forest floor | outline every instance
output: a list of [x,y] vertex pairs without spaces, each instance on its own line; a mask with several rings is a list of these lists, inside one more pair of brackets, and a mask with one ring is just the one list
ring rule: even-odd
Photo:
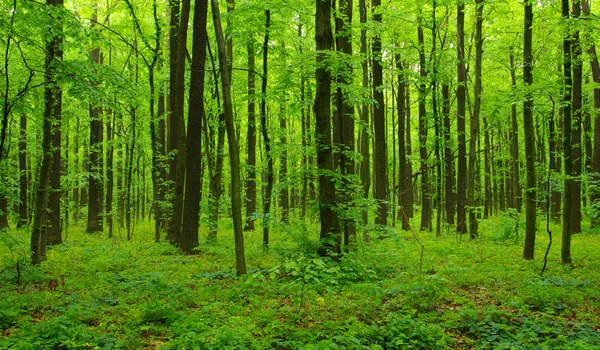
[[[83,228],[71,227],[65,243],[48,250],[48,260],[38,268],[27,264],[28,232],[15,230],[0,233],[0,349],[143,349],[264,349],[442,349],[446,348],[543,349],[600,349],[600,233],[585,232],[572,237],[573,268],[560,265],[560,227],[552,226],[554,240],[544,275],[539,277],[548,240],[544,222],[540,223],[534,262],[521,259],[523,237],[514,233],[515,222],[507,217],[481,221],[481,236],[474,240],[444,231],[441,237],[425,232],[417,233],[424,246],[422,263],[420,267],[420,247],[410,232],[389,232],[386,239],[373,239],[369,245],[360,244],[337,263],[313,256],[316,229],[299,223],[279,224],[273,230],[270,251],[262,251],[260,231],[245,233],[248,274],[237,278],[233,268],[233,235],[226,221],[216,243],[201,245],[198,255],[184,256],[167,243],[152,243],[152,224],[138,224],[132,241],[128,242],[122,229],[114,239],[83,233]],[[20,263],[21,278],[17,285],[16,261]],[[521,221],[520,235],[525,229]]]

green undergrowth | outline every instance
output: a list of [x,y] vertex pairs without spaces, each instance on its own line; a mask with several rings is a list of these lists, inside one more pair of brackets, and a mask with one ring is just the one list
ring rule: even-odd
[[[573,236],[573,268],[560,265],[560,227],[552,227],[556,233],[544,277],[539,277],[548,240],[544,226],[539,228],[535,261],[524,261],[521,257],[522,229],[513,218],[507,216],[480,222],[481,236],[475,240],[457,236],[453,231],[444,229],[441,238],[426,232],[417,233],[425,247],[421,267],[419,246],[410,232],[387,232],[385,240],[373,237],[369,245],[359,244],[337,263],[313,255],[317,232],[315,227],[297,223],[275,226],[270,251],[263,251],[261,244],[261,231],[245,233],[248,275],[237,277],[233,265],[233,234],[224,221],[216,243],[201,245],[196,256],[184,256],[167,243],[152,243],[152,224],[145,223],[138,226],[130,243],[118,234],[114,239],[83,233],[82,228],[71,227],[66,243],[48,250],[48,260],[38,268],[27,264],[28,232],[14,230],[0,234],[0,349],[125,349],[144,348],[167,349],[437,349],[451,348],[512,349],[581,349],[600,348],[600,234],[585,233]],[[20,269],[19,282],[16,267],[18,261]]]

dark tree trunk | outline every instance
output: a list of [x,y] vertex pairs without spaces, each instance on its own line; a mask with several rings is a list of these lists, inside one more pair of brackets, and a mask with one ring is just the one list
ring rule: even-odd
[[[369,109],[369,105],[365,103],[360,108],[360,118],[362,126],[360,132],[360,153],[362,157],[362,161],[360,165],[360,175],[362,186],[363,196],[368,199],[371,184],[370,165],[371,159],[370,154]],[[360,53],[364,58],[367,53],[367,36],[366,31],[367,13],[367,9],[365,0],[359,0],[359,10],[361,29],[361,44]],[[368,59],[363,59],[361,63],[362,73],[362,87],[366,92],[369,87]],[[363,225],[368,225],[368,212],[365,208],[362,212]],[[369,239],[368,230],[364,230],[363,235],[364,241],[368,243]]]
[[577,24],[581,13],[581,7],[580,0],[573,0],[572,11],[574,27],[575,29],[572,36],[572,45],[571,49],[572,61],[572,120],[572,163],[573,161],[572,177],[571,218],[572,222],[571,233],[581,233],[581,190],[582,158],[581,145],[582,137],[581,128],[583,108],[582,80],[583,62],[581,59],[582,53],[582,45]]
[[[560,139],[555,116],[555,106],[553,101],[552,112],[548,121],[549,129],[548,147],[549,149],[549,168],[551,179],[556,182],[556,176],[560,175],[561,169],[559,150],[558,143]],[[551,198],[550,199],[550,217],[556,224],[560,223],[560,197],[561,197],[560,193],[556,188],[556,184],[551,184],[549,189]]]
[[469,225],[470,237],[474,238],[478,236],[478,209],[477,211],[478,202],[475,189],[476,185],[479,181],[479,177],[477,153],[477,145],[479,141],[480,129],[481,96],[482,88],[482,64],[483,42],[482,34],[483,14],[483,0],[476,0],[476,19],[475,42],[475,71],[474,106],[470,124],[469,157],[469,177],[467,193],[469,209]]
[[271,153],[271,142],[268,133],[266,110],[267,77],[268,75],[268,52],[270,28],[270,12],[268,9],[265,13],[265,34],[263,42],[263,76],[261,89],[262,95],[260,106],[260,124],[266,156],[267,167],[265,175],[266,177],[266,185],[264,189],[263,198],[263,245],[266,249],[269,244],[269,232],[272,190],[273,186],[273,161]]
[[219,5],[217,0],[212,0],[211,5],[214,24],[218,47],[223,97],[223,102],[228,143],[231,177],[232,216],[234,229],[235,252],[236,264],[236,271],[238,275],[242,275],[246,273],[246,266],[244,248],[244,240],[242,222],[242,213],[241,208],[242,204],[241,191],[240,166],[239,148],[235,128],[230,84],[231,80],[227,65],[225,42],[220,18]]
[[[563,211],[563,223],[561,255],[562,264],[572,264],[571,253],[572,215],[572,204],[573,182],[571,178],[573,171],[572,145],[571,141],[572,137],[571,92],[572,81],[571,58],[571,50],[570,33],[566,30],[563,45],[564,70],[563,71],[564,77],[563,138],[564,180]],[[569,4],[568,0],[562,0],[562,15],[565,21],[569,22]]]
[[464,3],[459,2],[457,10],[457,49],[458,69],[457,102],[457,122],[458,144],[457,204],[457,232],[463,234],[467,232],[466,204],[467,180],[466,137],[465,117],[466,89],[466,73],[464,47]]
[[419,147],[421,182],[421,199],[422,205],[420,230],[431,230],[432,226],[431,220],[432,212],[431,187],[429,176],[428,154],[427,147],[427,133],[428,129],[426,105],[426,88],[428,76],[426,68],[426,63],[424,41],[424,37],[421,14],[419,13],[417,20],[418,26],[419,64],[418,104],[419,118]]
[[325,62],[329,57],[333,44],[333,34],[331,24],[331,0],[317,1],[316,8],[316,47],[317,51],[316,90],[314,107],[316,119],[315,134],[315,140],[317,151],[317,162],[319,170],[319,196],[320,234],[321,246],[317,252],[322,256],[340,254],[340,238],[337,214],[335,210],[336,200],[336,191],[332,176],[333,168],[331,112],[330,106],[331,88],[331,73],[327,68]]
[[[103,197],[102,199],[103,177],[102,171],[103,167],[102,160],[103,123],[101,119],[100,105],[89,105],[90,125],[89,162],[90,171],[88,181],[88,190],[88,212],[86,232],[89,233],[101,232],[103,230],[102,215],[102,209]],[[100,48],[92,49],[90,54],[92,61],[99,65],[100,61]]]
[[248,104],[247,108],[248,118],[247,143],[247,157],[246,164],[247,168],[246,187],[246,222],[245,229],[252,232],[255,228],[255,221],[252,217],[255,215],[257,207],[256,180],[256,140],[255,89],[255,58],[254,45],[253,42],[248,44],[247,50],[248,54]]
[[412,184],[411,179],[412,175],[409,169],[406,148],[406,140],[405,133],[411,131],[406,129],[406,91],[408,87],[406,83],[406,79],[403,64],[400,55],[396,55],[396,63],[398,71],[398,94],[397,98],[398,118],[398,137],[399,169],[399,216],[402,223],[402,230],[410,230],[409,216],[406,213],[408,206],[412,207]]
[[[509,202],[511,208],[517,209],[520,213],[522,204],[521,197],[520,175],[519,152],[518,124],[517,117],[517,104],[513,103],[511,107],[511,120],[512,128],[510,132],[511,152],[512,163],[510,180],[511,186],[510,186],[512,198]],[[517,80],[516,75],[516,66],[514,57],[511,53],[510,59],[511,78],[513,90],[516,89]]]
[[456,211],[456,195],[454,189],[455,182],[454,157],[452,151],[451,129],[450,114],[450,86],[445,83],[442,87],[442,112],[444,120],[443,132],[444,140],[445,188],[446,223],[453,225]]
[[[523,125],[525,143],[527,180],[526,201],[526,231],[523,257],[528,260],[534,258],[535,239],[536,227],[536,197],[537,187],[535,163],[536,157],[535,138],[533,114],[534,105],[532,93],[527,91],[523,105]],[[524,31],[523,54],[524,58],[523,73],[524,85],[527,87],[533,85],[533,54],[532,49],[533,17],[532,2],[527,2],[524,6]]]
[[281,135],[280,141],[283,148],[282,149],[280,159],[280,163],[279,184],[283,186],[280,191],[279,202],[280,200],[281,216],[281,221],[287,222],[289,215],[290,204],[289,189],[286,183],[287,179],[287,168],[288,164],[287,155],[287,133],[286,112],[285,108],[282,103],[280,110],[280,124],[279,124]]
[[[336,31],[337,35],[336,42],[337,50],[343,53],[343,57],[342,66],[339,73],[338,82],[339,83],[336,95],[337,101],[337,110],[339,111],[340,123],[339,129],[341,149],[341,171],[344,176],[343,181],[342,199],[344,203],[351,203],[355,195],[351,178],[352,178],[355,172],[354,155],[354,137],[355,129],[353,115],[354,117],[354,109],[347,92],[348,88],[352,82],[353,69],[350,60],[352,53],[352,14],[353,0],[339,0],[338,13],[336,17]],[[344,241],[346,245],[355,240],[356,231],[356,227],[353,219],[345,215],[343,222]],[[344,208],[349,212],[350,210],[349,206],[345,204]]]
[[[45,105],[43,124],[42,149],[42,157],[36,191],[36,195],[34,204],[33,223],[31,241],[32,263],[37,266],[46,259],[47,229],[48,223],[47,216],[50,187],[50,178],[56,169],[52,166],[54,156],[52,140],[57,132],[60,124],[61,114],[62,91],[58,85],[56,73],[57,66],[62,59],[63,54],[61,49],[62,41],[61,36],[62,26],[60,23],[46,44],[45,77],[44,101]],[[54,6],[59,8],[63,6],[63,0],[48,0],[47,5]],[[60,163],[58,169],[60,176]],[[60,17],[55,19],[60,21]]]
[[171,77],[173,85],[171,85],[171,114],[170,133],[169,137],[170,143],[170,151],[176,150],[176,154],[171,164],[171,180],[175,181],[172,204],[173,206],[173,211],[168,231],[167,238],[173,243],[178,243],[181,232],[185,179],[186,155],[186,140],[184,114],[185,84],[186,48],[190,6],[190,0],[182,0],[181,12],[179,22],[177,25],[178,30],[176,36],[177,44],[175,53],[171,51],[176,57],[174,63],[176,67],[171,67],[171,74],[175,74],[175,77]]
[[112,121],[108,120],[106,134],[107,138],[106,153],[106,163],[107,161],[106,170],[106,221],[109,231],[109,237],[113,237],[113,196],[114,174],[113,168],[114,160],[114,147],[113,142],[114,136],[114,132],[113,128],[116,120],[116,113],[110,110],[107,114],[109,118],[112,116]]
[[[590,177],[590,204],[593,208],[592,211],[591,226],[596,227],[600,226],[600,87],[594,87],[594,146]],[[597,55],[595,45],[591,45],[587,52],[590,56],[590,63],[592,70],[592,76],[593,80],[596,85],[600,84],[600,66]],[[584,15],[588,17],[590,16],[590,9],[588,1],[583,0],[582,4]],[[591,147],[588,151],[592,153]]]
[[[388,190],[386,142],[385,115],[385,109],[383,91],[383,77],[381,36],[378,31],[373,38],[372,54],[373,76],[373,94],[375,102],[373,109],[373,120],[375,145],[374,149],[375,157],[374,161],[375,189],[375,198],[377,201],[377,214],[375,223],[381,225],[387,225],[387,199]],[[373,22],[382,24],[381,4],[381,0],[372,0]]]
[[19,193],[18,220],[17,227],[22,228],[28,226],[28,183],[27,160],[27,118],[25,114],[21,114],[20,121],[19,157]]
[[57,245],[62,243],[61,207],[62,190],[60,185],[62,168],[61,159],[61,136],[62,102],[62,91],[59,98],[56,98],[53,104],[53,113],[54,117],[53,126],[54,129],[52,135],[51,142],[52,162],[49,181],[50,191],[48,199],[48,212],[47,217],[48,221],[47,228],[47,245]]
[[182,232],[179,241],[181,250],[190,255],[199,244],[198,234],[200,211],[201,163],[202,114],[204,113],[204,87],[206,52],[207,30],[207,15],[208,3],[204,0],[200,0],[195,3],[194,11],[192,55],[190,87],[190,94],[188,118],[187,147],[188,153]]

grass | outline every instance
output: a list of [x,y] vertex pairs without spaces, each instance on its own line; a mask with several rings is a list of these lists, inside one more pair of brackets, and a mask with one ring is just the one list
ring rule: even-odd
[[[522,237],[514,237],[514,220],[506,217],[481,221],[482,237],[472,241],[466,236],[459,240],[453,232],[446,232],[440,237],[424,232],[417,233],[425,246],[422,271],[419,272],[419,246],[409,232],[395,232],[385,239],[373,239],[369,246],[360,245],[337,264],[312,255],[317,234],[315,226],[297,223],[274,227],[270,252],[262,251],[260,231],[246,233],[246,250],[249,274],[238,278],[233,268],[233,234],[224,221],[216,244],[201,246],[197,256],[184,256],[167,243],[152,243],[152,224],[139,224],[131,243],[117,235],[117,239],[85,234],[80,227],[71,227],[66,243],[48,250],[48,261],[36,268],[27,264],[28,232],[13,230],[0,235],[0,348],[21,349],[119,349],[145,348],[166,349],[297,349],[442,349],[446,348],[547,349],[581,349],[600,348],[600,236],[588,232],[573,237],[573,268],[560,265],[560,227],[552,227],[555,238],[544,277],[540,277],[543,255],[548,242],[545,231],[539,227],[535,261],[522,260]],[[16,261],[21,267],[21,282],[17,285]]]

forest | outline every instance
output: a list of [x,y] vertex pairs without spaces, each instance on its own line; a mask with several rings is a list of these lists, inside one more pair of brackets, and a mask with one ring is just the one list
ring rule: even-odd
[[592,0],[388,0],[90,0],[0,0],[0,94],[2,110],[0,140],[0,349],[600,349],[600,66],[594,43],[600,41],[600,18]]

